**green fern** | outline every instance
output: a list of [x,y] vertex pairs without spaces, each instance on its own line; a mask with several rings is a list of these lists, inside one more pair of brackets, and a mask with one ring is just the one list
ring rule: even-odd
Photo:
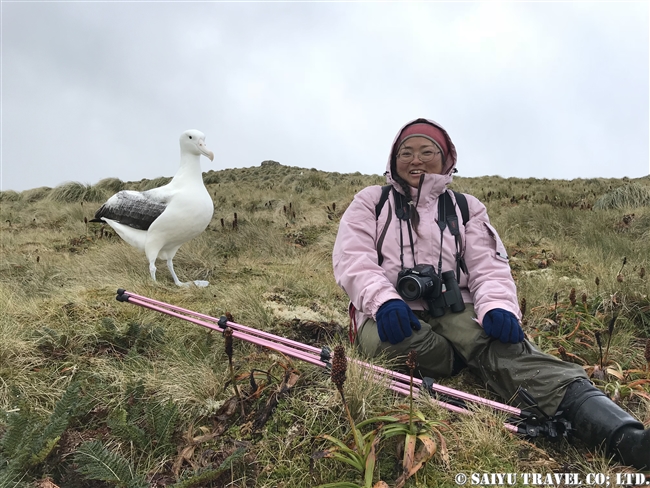
[[51,439],[46,437],[43,438],[43,444],[40,450],[32,455],[30,458],[29,463],[30,466],[36,466],[44,462],[45,460],[52,451],[57,444],[61,437],[62,436],[57,436]]
[[86,479],[103,481],[115,483],[117,487],[124,488],[143,488],[147,486],[143,479],[135,473],[135,469],[125,458],[114,452],[110,451],[100,442],[96,440],[82,444],[77,450],[74,457],[74,461],[78,466],[78,472],[86,477]]
[[151,431],[151,435],[155,441],[157,453],[173,453],[176,447],[171,443],[179,417],[179,412],[177,407],[171,400],[164,403],[147,404],[146,413],[147,423]]
[[34,484],[23,481],[25,476],[24,473],[13,473],[5,469],[0,469],[0,487],[23,488],[32,488]]
[[33,426],[33,420],[31,414],[29,412],[25,413],[21,412],[15,412],[8,416],[8,421],[7,429],[0,443],[0,451],[1,451],[10,458],[15,457],[17,453],[20,449],[28,435],[25,434],[31,430],[29,426]]
[[132,421],[127,411],[121,408],[114,412],[107,420],[107,425],[111,430],[112,434],[124,441],[133,443],[137,449],[145,449],[148,445],[150,441],[146,432]]
[[34,331],[33,335],[37,345],[40,350],[47,354],[52,354],[64,350],[69,342],[69,338],[66,334],[61,334],[57,331],[47,326],[44,326]]
[[111,430],[112,434],[124,441],[133,443],[139,450],[153,450],[155,455],[174,454],[176,447],[171,441],[179,419],[179,411],[175,404],[171,401],[160,403],[147,402],[141,399],[132,404],[128,411],[121,407],[113,412],[107,421],[107,425]]
[[67,427],[71,416],[75,413],[75,410],[79,403],[80,397],[80,386],[78,382],[72,382],[65,391],[60,399],[57,403],[43,432],[43,441],[44,445],[50,439],[60,436]]
[[0,476],[0,486],[4,486],[10,481],[23,476],[30,466],[32,458],[37,448],[38,442],[40,424],[34,421],[30,413],[21,410],[21,413],[16,413],[9,418],[8,428],[2,441],[2,448],[4,453],[8,458],[8,462],[0,472],[3,476]]
[[[46,423],[36,417],[26,406],[8,417],[7,429],[0,443],[0,450],[9,460],[2,471],[2,481],[7,483],[21,473],[22,474],[44,462],[58,443],[70,420],[78,404],[80,387],[78,383],[73,382],[68,387],[56,405],[50,417]],[[5,486],[1,482],[0,486]]]
[[[156,456],[173,453],[175,448],[171,441],[179,419],[178,407],[170,400],[162,403],[147,401],[143,384],[139,382],[128,386],[123,406],[114,410],[106,421],[107,426],[111,429],[111,434],[122,441],[132,444],[138,451],[151,452]],[[100,480],[114,483],[123,488],[132,488],[144,486],[143,478],[136,475],[137,467],[118,453],[110,451],[99,441],[95,441],[84,443],[77,451],[74,458],[79,467],[78,472],[91,480]]]

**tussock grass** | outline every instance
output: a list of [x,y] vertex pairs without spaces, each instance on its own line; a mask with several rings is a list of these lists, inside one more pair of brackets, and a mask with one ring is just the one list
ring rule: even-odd
[[643,185],[638,183],[629,183],[613,190],[600,197],[594,204],[594,209],[600,210],[607,209],[638,208],[650,206],[650,186]]
[[[279,165],[206,172],[203,176],[215,206],[214,218],[205,233],[181,247],[173,263],[181,280],[210,280],[208,288],[176,288],[163,261],[158,261],[157,283],[152,282],[144,254],[128,246],[102,224],[85,223],[107,197],[122,189],[142,190],[166,184],[168,177],[129,183],[109,177],[92,186],[77,184],[0,194],[0,437],[6,424],[7,412],[29,404],[39,416],[47,417],[72,380],[80,381],[82,396],[68,428],[49,457],[24,475],[27,484],[49,473],[59,485],[74,488],[98,486],[74,473],[71,463],[79,446],[72,439],[100,440],[103,448],[120,456],[148,483],[158,475],[170,476],[177,455],[137,445],[109,421],[125,410],[132,427],[147,428],[145,407],[172,401],[180,413],[171,440],[176,453],[189,447],[192,437],[220,433],[195,444],[191,461],[181,463],[179,479],[188,480],[203,468],[218,472],[209,486],[310,487],[322,483],[354,480],[355,472],[329,459],[312,462],[312,453],[326,446],[318,437],[327,433],[343,440],[351,433],[336,390],[325,371],[236,339],[233,364],[239,386],[246,393],[251,370],[265,389],[245,403],[245,413],[220,411],[233,395],[222,335],[196,325],[114,300],[117,287],[216,317],[231,312],[236,322],[317,346],[347,344],[347,298],[332,277],[331,253],[341,215],[360,188],[385,182],[381,175],[341,174]],[[637,200],[628,199],[634,207],[594,209],[597,201],[620,188],[648,187],[647,180],[550,180],[462,177],[454,179],[453,188],[473,194],[486,203],[492,221],[508,248],[520,298],[527,301],[524,329],[544,351],[559,355],[559,346],[581,358],[589,369],[600,360],[595,331],[607,340],[607,326],[613,313],[618,317],[608,352],[608,363],[623,379],[610,374],[597,385],[609,394],[622,393],[621,405],[646,423],[650,420],[650,403],[633,386],[644,366],[644,345],[650,334],[650,275],[641,276],[641,268],[650,274],[650,211]],[[585,450],[539,440],[529,443],[499,428],[502,417],[480,409],[472,416],[454,415],[431,404],[421,395],[417,407],[429,418],[446,422],[450,466],[435,457],[404,486],[453,486],[456,472],[548,472],[621,470],[616,464],[601,464],[602,458],[584,461]],[[386,412],[405,402],[350,363],[345,393],[356,422]],[[248,427],[279,388],[285,369],[299,372],[299,381],[278,401],[263,428],[253,434]],[[381,444],[377,472],[383,479],[394,480],[399,474],[398,440]],[[493,399],[497,399],[467,372],[441,383]],[[222,477],[217,470],[220,464],[242,446],[245,450]],[[573,287],[578,303],[572,307],[568,297]],[[565,337],[574,330],[579,343]],[[358,358],[356,350],[348,349],[350,358]],[[374,364],[393,367],[376,358]]]
[[144,191],[159,187],[167,184],[171,181],[172,177],[159,177],[149,180],[142,180],[137,186],[137,188],[132,188],[138,191]]
[[47,197],[53,189],[49,187],[42,187],[26,190],[20,193],[21,199],[27,202],[35,202],[43,199]]
[[96,188],[105,190],[109,193],[113,193],[113,194],[125,189],[125,183],[118,178],[104,178],[95,184]]
[[4,191],[0,191],[0,202],[10,202],[8,201],[14,202],[20,200],[20,193],[17,192],[13,190],[8,190]]
[[90,202],[103,202],[108,196],[104,188],[96,185],[84,184],[77,182],[70,182],[57,186],[48,193],[48,199],[55,202],[64,202],[68,203],[85,201]]

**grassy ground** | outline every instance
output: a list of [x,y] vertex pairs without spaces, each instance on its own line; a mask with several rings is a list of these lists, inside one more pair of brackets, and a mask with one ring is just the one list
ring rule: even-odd
[[[338,390],[324,371],[235,339],[232,368],[244,400],[243,412],[233,388],[223,337],[191,323],[114,300],[118,288],[218,317],[230,311],[236,322],[315,345],[347,343],[347,298],[334,282],[331,269],[331,251],[340,217],[356,192],[367,185],[384,183],[381,176],[329,173],[311,169],[266,165],[205,173],[204,178],[215,203],[215,215],[207,231],[181,248],[174,262],[180,280],[209,279],[209,288],[176,288],[164,265],[159,266],[158,283],[151,282],[145,257],[121,241],[109,228],[87,222],[105,199],[120,189],[142,190],[165,183],[167,179],[129,183],[110,178],[92,186],[73,183],[58,187],[0,193],[0,431],[0,486],[123,487],[152,486],[307,487],[343,481],[364,485],[360,472],[336,459],[318,457],[331,444],[323,435],[351,441],[351,429]],[[542,350],[584,366],[597,385],[646,424],[650,424],[649,356],[646,346],[650,332],[650,180],[548,180],[456,177],[453,187],[482,199],[509,252],[523,310],[526,333]],[[456,472],[603,473],[630,471],[567,441],[525,440],[499,427],[505,419],[481,408],[470,416],[452,415],[421,396],[415,405],[444,438],[434,437],[437,452],[403,486],[453,486]],[[353,421],[359,422],[409,403],[386,388],[368,381],[361,370],[349,364],[344,390]],[[372,481],[397,486],[402,472],[398,438],[378,440]],[[470,375],[464,373],[443,383],[490,398],[497,399]],[[255,369],[257,389],[252,393],[248,376]]]

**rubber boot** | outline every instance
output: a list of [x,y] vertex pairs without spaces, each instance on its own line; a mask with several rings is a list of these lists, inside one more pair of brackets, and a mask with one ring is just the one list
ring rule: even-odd
[[612,450],[623,464],[633,466],[639,470],[650,471],[650,429],[643,430],[635,426],[625,426],[616,432],[611,446]]
[[643,424],[623,410],[587,380],[581,379],[570,384],[557,411],[562,411],[562,416],[572,423],[574,435],[590,447],[599,448],[605,448],[607,454],[616,457],[621,463],[632,466],[640,470],[650,470],[650,430],[644,430]]

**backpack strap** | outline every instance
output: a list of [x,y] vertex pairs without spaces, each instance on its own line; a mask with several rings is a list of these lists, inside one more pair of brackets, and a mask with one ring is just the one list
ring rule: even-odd
[[[451,198],[449,191],[445,191],[440,198],[438,208],[439,211],[438,222],[442,232],[448,226],[450,233],[455,237],[456,252],[455,256],[457,264],[456,274],[457,280],[460,280],[460,274],[461,270],[467,275],[467,268],[464,260],[462,239],[459,228],[458,219],[454,204]],[[453,191],[457,203],[461,211],[461,215],[463,220],[463,225],[465,225],[469,219],[469,211],[467,201],[464,194]]]
[[[461,212],[463,222],[463,226],[465,226],[469,220],[469,210],[467,200],[465,194],[459,192],[453,191],[456,199],[456,202]],[[465,274],[469,274],[464,259],[464,255],[461,253],[462,249],[462,244],[460,236],[456,238],[458,243],[460,243],[459,255],[457,253],[457,266],[458,280],[460,280],[460,270],[462,270]]]
[[[393,191],[396,206],[395,211],[396,217],[402,220],[406,220],[409,226],[409,235],[411,234],[411,230],[408,213],[409,213],[409,208],[406,204],[405,198],[401,193]],[[388,201],[389,209],[387,219],[377,241],[377,247],[378,263],[381,267],[383,260],[383,256],[381,252],[382,245],[392,218],[393,212],[390,201]],[[378,219],[383,207],[384,206],[393,187],[389,183],[389,185],[382,186],[382,191],[379,202],[378,202],[375,207],[376,221]],[[411,245],[412,251],[414,254],[413,245],[413,241],[411,236]]]
[[382,190],[381,194],[380,199],[377,204],[376,203],[375,210],[376,220],[378,220],[380,214],[383,207],[385,203],[388,198],[392,185],[389,184],[387,185],[382,186]]
[[[381,250],[386,233],[392,217],[392,209],[389,201],[389,211],[387,220],[377,242],[377,249],[378,263],[381,267],[383,260],[383,256]],[[378,220],[379,216],[384,205],[387,200],[393,186],[389,184],[382,187],[382,191],[379,202],[376,204],[375,208],[376,220]]]
[[469,210],[467,200],[465,194],[458,192],[452,190],[455,196],[457,204],[461,212],[464,227],[469,219]]

